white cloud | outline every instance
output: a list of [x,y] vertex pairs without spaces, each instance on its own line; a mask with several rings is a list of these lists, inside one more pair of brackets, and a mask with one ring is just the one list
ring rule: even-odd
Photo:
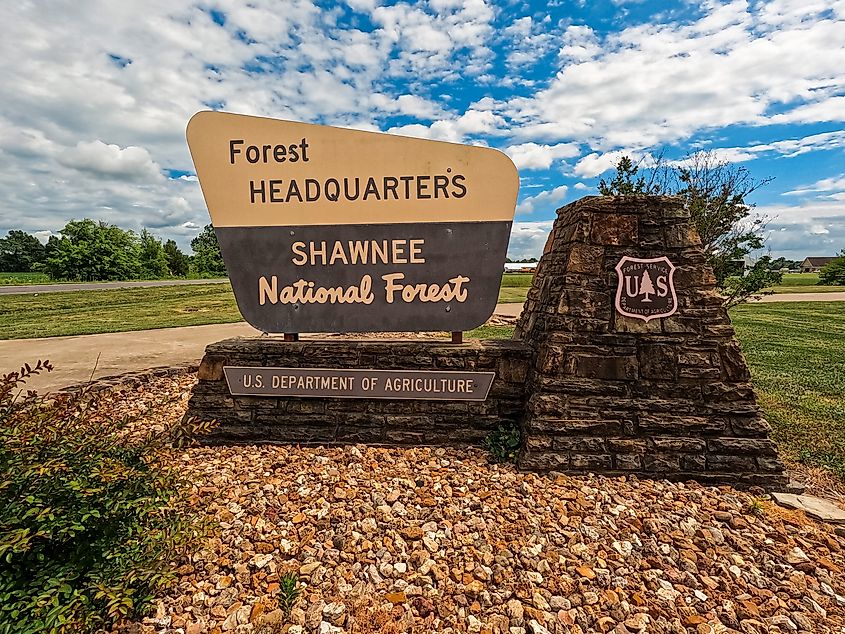
[[492,53],[488,47],[488,41],[493,34],[494,9],[483,0],[466,0],[462,2],[439,0],[429,4],[437,12],[433,15],[420,6],[415,6],[402,2],[392,6],[380,6],[373,10],[372,19],[379,26],[384,37],[400,49],[399,57],[390,61],[389,69],[394,72],[410,70],[416,73],[426,73],[434,71],[445,71],[453,61],[450,55],[463,51],[467,57],[463,62],[463,72],[478,75],[488,67]]
[[788,196],[795,195],[802,195],[810,193],[836,191],[845,191],[845,174],[837,176],[821,179],[812,184],[794,190],[788,191],[783,194]]
[[560,36],[558,28],[551,24],[550,16],[546,15],[544,19],[536,21],[530,16],[524,16],[513,21],[502,33],[505,39],[507,48],[506,61],[509,67],[517,69],[523,66],[534,63],[552,51]]
[[845,96],[827,96],[820,100],[796,107],[787,112],[773,115],[769,118],[769,122],[775,124],[802,123],[809,123],[839,121],[845,120]]
[[519,259],[540,258],[545,244],[552,226],[552,221],[544,221],[540,222],[515,222],[512,227],[508,255],[512,259]]
[[769,205],[758,207],[755,211],[760,217],[768,218],[766,248],[771,250],[775,255],[799,260],[809,256],[830,256],[838,254],[845,244],[845,209],[841,203],[833,202],[815,201],[798,205]]
[[556,159],[571,158],[577,156],[580,152],[577,144],[563,143],[552,145],[545,145],[529,142],[508,147],[504,150],[511,158],[519,169],[523,170],[542,169],[548,169]]
[[[812,152],[845,148],[845,130],[836,131],[816,134],[798,138],[788,139],[742,147],[708,148],[707,152],[719,161],[730,162],[741,162],[753,160],[765,155],[774,155],[785,158],[792,158]],[[674,163],[681,163],[684,161],[677,161]],[[787,192],[788,195],[796,192]]]
[[600,55],[601,49],[598,38],[590,27],[585,25],[572,25],[567,28],[563,34],[561,47],[558,53],[560,60],[564,62],[584,62],[592,59]]
[[787,139],[766,144],[760,144],[745,148],[749,152],[759,154],[765,152],[775,152],[789,158],[815,151],[845,148],[845,130],[832,131],[834,132],[821,133],[795,139]]
[[806,8],[784,4],[775,13],[763,11],[764,3],[748,4],[744,0],[704,4],[705,16],[691,23],[641,24],[599,37],[587,26],[570,26],[564,34],[560,70],[547,87],[532,95],[509,100],[506,112],[519,127],[518,136],[525,140],[577,140],[588,143],[597,152],[620,149],[639,150],[683,140],[698,132],[739,124],[762,126],[787,121],[792,117],[808,122],[841,116],[845,86],[845,13],[842,3],[809,3]]
[[374,10],[377,5],[376,0],[345,0],[347,5],[351,8],[356,11],[363,12],[370,12]]
[[[57,5],[47,12],[37,3],[2,3],[0,21],[16,27],[0,40],[0,85],[9,86],[0,115],[0,157],[5,165],[0,177],[0,230],[58,231],[69,218],[93,217],[129,227],[156,226],[164,236],[184,236],[187,222],[201,227],[209,220],[194,176],[166,179],[163,170],[193,171],[183,132],[192,113],[210,107],[251,114],[376,130],[383,116],[400,115],[435,124],[429,135],[452,140],[488,133],[503,123],[491,109],[455,113],[428,97],[431,82],[452,81],[490,66],[494,11],[484,0],[440,1],[384,7],[372,0],[350,0],[349,7],[369,14],[377,28],[368,33],[340,22],[341,8],[324,9],[310,0],[286,0],[283,11],[275,0],[215,0],[219,25],[204,6],[159,0],[91,1],[83,6]],[[391,89],[393,79],[405,86],[404,94]]]
[[576,164],[574,168],[574,172],[578,177],[592,178],[601,174],[614,167],[625,153],[621,151],[617,151],[600,154],[593,152],[581,158]]
[[35,237],[43,244],[46,244],[50,236],[55,234],[47,229],[43,231],[37,231],[32,234]]
[[516,214],[530,214],[536,211],[546,211],[550,212],[555,211],[566,198],[569,186],[563,185],[524,199],[517,205]]
[[111,144],[106,144],[99,140],[89,142],[80,141],[75,147],[65,150],[56,158],[60,164],[72,169],[91,173],[99,177],[119,178],[124,180],[139,181],[155,181],[163,178],[160,167],[156,165],[146,149],[132,146],[124,148]]
[[444,114],[443,109],[439,106],[431,101],[418,96],[405,94],[397,97],[396,101],[398,111],[405,115],[413,116],[420,119],[433,119]]
[[489,110],[482,111],[471,109],[456,118],[439,120],[427,126],[420,124],[412,124],[391,128],[387,131],[394,134],[454,142],[462,142],[468,137],[476,136],[484,134],[497,134],[504,123],[502,117]]
[[[93,217],[132,228],[155,226],[163,237],[185,238],[209,221],[194,175],[166,178],[168,170],[193,171],[184,138],[184,126],[194,111],[211,108],[371,130],[382,129],[389,117],[403,117],[394,132],[430,138],[504,146],[525,171],[564,167],[567,176],[590,178],[612,168],[621,153],[647,157],[651,148],[726,127],[845,121],[845,4],[840,0],[709,1],[699,5],[702,17],[684,22],[662,18],[616,30],[549,20],[538,12],[526,17],[524,4],[466,0],[347,0],[346,7],[303,0],[261,0],[218,0],[200,5],[162,0],[88,1],[82,6],[60,2],[45,12],[41,3],[0,3],[0,22],[15,25],[0,41],[0,85],[6,86],[0,120],[0,230],[18,228],[49,235],[71,218]],[[761,136],[768,142],[714,150],[730,161],[799,156],[822,150],[841,152],[845,146],[845,131],[776,133],[786,127],[770,127]],[[553,209],[566,199],[561,189],[524,200],[521,213]],[[800,233],[806,239],[836,238],[837,211],[814,221],[831,234]],[[844,189],[809,191],[807,187],[794,190],[834,205],[845,198]],[[213,6],[223,19],[217,24],[208,11]],[[828,172],[805,179],[822,181]],[[590,189],[580,182],[572,190]]]

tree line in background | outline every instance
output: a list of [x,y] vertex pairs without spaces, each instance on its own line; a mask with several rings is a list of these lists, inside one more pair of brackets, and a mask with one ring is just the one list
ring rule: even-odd
[[[753,213],[754,205],[747,202],[746,197],[773,179],[754,180],[747,168],[724,161],[712,152],[703,151],[689,155],[681,162],[669,162],[659,155],[654,166],[639,174],[639,166],[627,156],[622,156],[616,166],[616,172],[612,180],[601,179],[598,189],[601,195],[610,196],[641,195],[673,195],[682,199],[701,238],[703,248],[713,269],[719,290],[726,298],[726,308],[764,294],[764,289],[781,283],[783,268],[789,268],[797,263],[781,258],[774,260],[768,254],[753,260],[749,255],[765,247],[765,230],[767,220]],[[833,277],[819,276],[822,284],[845,283],[833,281]],[[845,269],[845,259],[839,259]]]
[[226,273],[216,236],[211,225],[207,225],[191,242],[192,255],[184,254],[174,240],[163,241],[144,229],[139,234],[104,222],[85,219],[69,221],[58,235],[50,236],[46,244],[24,231],[11,230],[5,238],[0,238],[0,272],[41,272],[58,281],[100,281],[175,278],[192,276],[201,277],[224,277]]

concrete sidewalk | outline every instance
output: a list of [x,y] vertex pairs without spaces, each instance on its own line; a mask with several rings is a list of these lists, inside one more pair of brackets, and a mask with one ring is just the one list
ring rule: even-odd
[[19,368],[27,361],[31,366],[38,360],[49,359],[55,368],[53,372],[34,377],[28,381],[26,387],[43,392],[56,390],[86,381],[107,376],[157,367],[186,364],[199,361],[208,343],[231,337],[260,335],[260,333],[245,323],[240,323],[160,329],[143,331],[0,341],[0,357],[3,373]]

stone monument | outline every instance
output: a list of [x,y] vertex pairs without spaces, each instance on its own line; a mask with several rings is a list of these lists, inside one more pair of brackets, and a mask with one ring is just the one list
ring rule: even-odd
[[775,487],[785,483],[782,466],[757,403],[746,364],[698,237],[680,200],[668,197],[588,197],[559,209],[514,336],[531,349],[522,431],[524,444],[517,463],[522,469],[614,473]]
[[[506,155],[491,149],[207,111],[194,116],[187,130],[189,143],[239,307],[247,321],[264,332],[283,336],[232,339],[208,345],[186,415],[220,422],[205,442],[366,443],[385,445],[473,445],[499,427],[520,427],[523,443],[517,466],[531,470],[625,474],[776,487],[786,479],[755,397],[747,367],[697,235],[680,200],[663,197],[588,197],[559,210],[512,341],[461,341],[461,332],[486,322],[496,304],[518,189],[517,171]],[[432,340],[299,340],[299,333],[408,331],[452,330],[452,342]]]

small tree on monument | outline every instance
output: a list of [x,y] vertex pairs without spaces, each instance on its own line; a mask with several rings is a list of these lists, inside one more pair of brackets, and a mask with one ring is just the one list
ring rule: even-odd
[[718,289],[725,298],[725,308],[730,307],[771,292],[763,290],[780,283],[782,274],[771,267],[771,257],[767,255],[759,258],[751,266],[746,268],[748,255],[765,247],[765,219],[753,214],[754,205],[746,202],[747,197],[773,179],[754,180],[747,168],[719,159],[713,152],[696,152],[677,164],[667,164],[661,155],[647,177],[637,177],[637,167],[624,155],[616,167],[616,177],[609,183],[602,180],[599,185],[600,194],[609,196],[655,194],[675,195],[683,198],[702,241],[702,246],[715,275]]
[[617,164],[615,177],[609,182],[601,179],[598,188],[601,195],[608,196],[639,195],[655,195],[660,193],[660,187],[654,181],[657,172],[651,171],[648,180],[643,176],[636,177],[641,163],[634,164],[631,158],[627,156],[622,156]]

